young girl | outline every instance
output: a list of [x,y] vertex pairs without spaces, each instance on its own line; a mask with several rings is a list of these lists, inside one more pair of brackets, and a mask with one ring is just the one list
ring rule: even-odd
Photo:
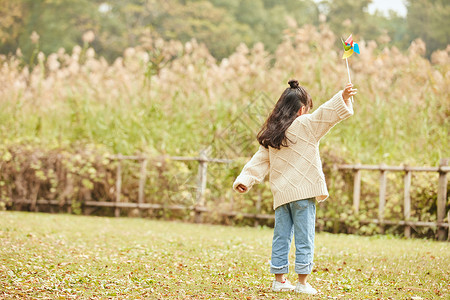
[[[319,141],[332,127],[353,114],[353,109],[350,98],[358,92],[349,84],[311,114],[307,114],[313,106],[312,99],[305,89],[295,80],[289,80],[289,87],[283,93],[257,136],[260,145],[258,150],[244,167],[242,171],[233,184],[233,189],[240,193],[246,193],[256,183],[261,182],[270,170],[270,186],[274,198],[275,222],[270,269],[271,273],[275,274],[275,279],[272,284],[272,291],[287,291],[294,290],[299,293],[316,294],[317,292],[307,281],[307,276],[311,273],[313,265],[315,226],[316,200],[320,202],[325,200],[329,196],[322,168],[319,152]],[[296,254],[295,259],[295,271],[298,275],[298,282],[295,287],[283,276],[289,272],[288,256],[293,235],[295,239]]]

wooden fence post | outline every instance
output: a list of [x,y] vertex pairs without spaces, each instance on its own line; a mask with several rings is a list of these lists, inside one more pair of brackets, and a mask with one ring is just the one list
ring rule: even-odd
[[386,200],[386,175],[385,164],[381,164],[380,167],[380,180],[379,201],[379,208],[378,217],[381,233],[384,233],[383,218],[384,220],[384,211]]
[[[411,206],[410,189],[411,183],[411,171],[407,170],[404,175],[404,218],[405,222],[409,222],[411,216],[410,212]],[[410,238],[411,230],[411,229],[410,225],[406,224],[405,223],[404,233],[405,237]]]
[[144,158],[141,163],[140,170],[139,185],[138,204],[138,209],[140,214],[141,212],[141,204],[145,203],[144,202],[144,190],[146,181],[146,177],[147,163],[148,162],[146,158]]
[[447,241],[449,241],[450,243],[450,209],[447,214],[447,222],[449,226],[448,227],[448,234]]
[[354,170],[354,176],[353,195],[353,208],[356,214],[357,213],[359,212],[360,202],[361,178],[361,172],[359,168],[362,165],[358,163],[356,166],[356,168]]
[[205,150],[200,151],[200,157],[198,171],[197,189],[196,196],[196,203],[194,208],[195,212],[195,223],[202,223],[202,211],[199,209],[204,207],[205,203],[204,193],[206,188],[207,178],[207,168],[208,164],[207,159],[207,155],[208,149],[203,149]]
[[115,203],[116,201],[115,211],[114,213],[116,218],[120,216],[120,208],[116,205],[120,202],[121,190],[122,181],[121,168],[121,155],[119,155],[118,160],[117,170],[116,179],[116,196]]
[[[443,223],[445,215],[445,211],[447,199],[447,172],[440,170],[439,173],[438,191],[437,202],[437,223]],[[438,240],[445,240],[445,230],[442,226],[438,225]],[[449,160],[448,158],[444,159],[441,159],[440,163],[440,167],[448,166]]]

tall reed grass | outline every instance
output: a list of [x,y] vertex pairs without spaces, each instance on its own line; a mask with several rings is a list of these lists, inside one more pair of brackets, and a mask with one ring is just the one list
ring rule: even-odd
[[[183,45],[177,41],[145,40],[140,47],[126,49],[123,56],[110,65],[102,58],[97,56],[87,42],[67,53],[63,49],[46,57],[41,52],[37,55],[36,64],[31,66],[22,61],[19,49],[16,56],[0,56],[0,120],[0,137],[5,145],[25,142],[53,147],[90,143],[103,145],[110,152],[132,153],[144,151],[191,155],[211,142],[214,136],[229,124],[245,105],[263,91],[275,102],[285,87],[288,79],[294,77],[313,94],[316,108],[345,85],[348,81],[339,41],[327,27],[307,26],[286,30],[283,42],[273,55],[265,51],[261,43],[249,49],[243,44],[231,56],[219,62],[215,60],[204,46],[193,41]],[[331,132],[322,144],[351,161],[423,164],[436,164],[440,157],[450,156],[448,131],[450,110],[449,91],[449,49],[434,54],[432,63],[424,58],[425,44],[419,40],[412,43],[407,53],[402,53],[387,44],[378,45],[373,41],[361,41],[361,55],[349,58],[354,84],[359,90],[355,105],[355,116]],[[248,132],[250,140],[255,132]]]

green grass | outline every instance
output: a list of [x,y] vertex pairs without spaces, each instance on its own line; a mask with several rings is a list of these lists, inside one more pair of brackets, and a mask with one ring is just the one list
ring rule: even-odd
[[[99,298],[210,299],[291,299],[300,297],[292,293],[273,293],[269,290],[272,276],[267,271],[271,248],[272,228],[242,228],[160,221],[144,219],[93,217],[16,212],[1,212],[0,217],[0,298]],[[315,267],[309,282],[321,292],[314,298],[351,299],[410,299],[414,296],[430,299],[450,297],[449,285],[450,243],[422,240],[403,240],[386,236],[366,237],[320,233],[316,237]],[[293,282],[296,275],[291,271],[289,277]],[[293,248],[290,255],[293,263]]]

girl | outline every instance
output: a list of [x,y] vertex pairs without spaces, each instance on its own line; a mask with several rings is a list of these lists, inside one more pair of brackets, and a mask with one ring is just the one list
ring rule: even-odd
[[[270,170],[270,185],[274,199],[275,221],[270,268],[270,272],[276,275],[272,285],[272,291],[287,291],[294,290],[299,293],[316,294],[317,292],[307,281],[307,276],[311,273],[313,265],[315,226],[315,200],[322,202],[329,196],[322,168],[319,152],[319,141],[332,127],[353,114],[353,108],[349,98],[358,93],[350,83],[311,114],[307,114],[313,106],[312,99],[305,89],[295,80],[289,80],[289,87],[282,94],[258,135],[259,149],[245,166],[233,184],[233,189],[240,193],[246,193],[256,183],[261,182]],[[293,235],[295,239],[296,254],[295,259],[295,271],[298,275],[298,282],[295,287],[283,276],[289,272],[288,256]]]

